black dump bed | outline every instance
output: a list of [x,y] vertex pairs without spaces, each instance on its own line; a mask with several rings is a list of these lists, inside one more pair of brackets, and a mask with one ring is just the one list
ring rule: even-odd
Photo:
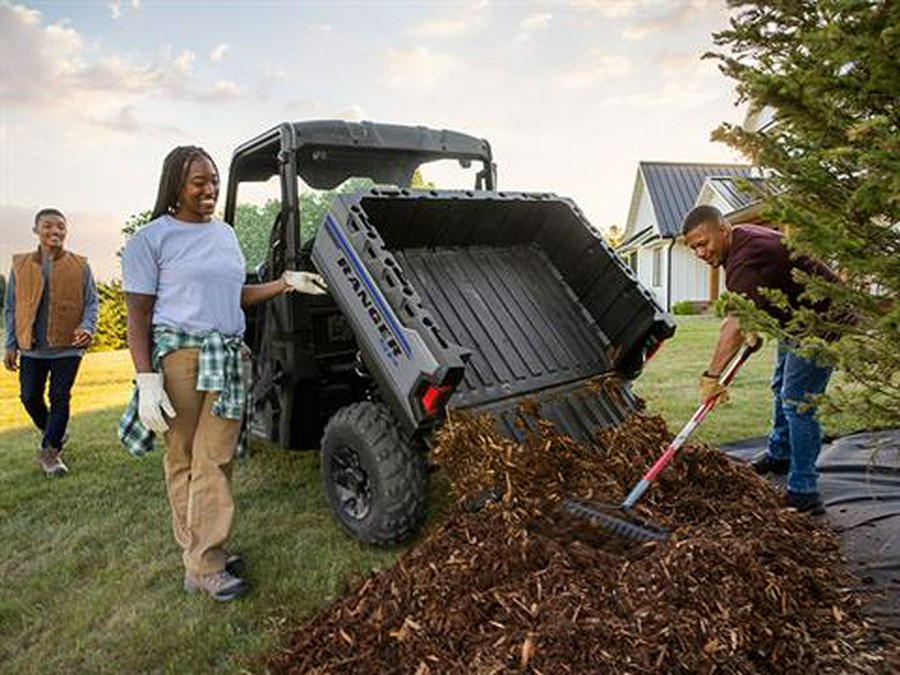
[[639,372],[646,354],[674,332],[674,323],[586,222],[572,201],[545,194],[425,191],[376,188],[337,199],[316,239],[312,258],[353,327],[365,361],[395,413],[415,429],[429,426],[441,413],[429,406],[428,395],[452,407],[492,412],[509,434],[518,435],[517,412],[525,398],[540,404],[542,416],[575,438],[590,440],[599,428],[617,424],[635,407],[627,382]]

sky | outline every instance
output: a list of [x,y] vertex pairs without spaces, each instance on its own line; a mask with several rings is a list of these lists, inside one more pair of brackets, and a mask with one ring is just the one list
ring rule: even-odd
[[213,155],[225,180],[234,147],[281,122],[314,119],[367,120],[452,129],[488,139],[493,147],[500,189],[551,192],[574,199],[595,227],[624,226],[639,161],[742,161],[731,149],[710,141],[710,132],[723,121],[739,123],[744,115],[730,81],[703,54],[713,48],[712,33],[727,26],[725,0],[412,1],[394,0],[151,0],[24,2],[0,1],[0,265],[7,270],[13,253],[33,248],[32,217],[39,208],[52,205],[67,214],[71,231],[66,247],[88,256],[98,279],[119,277],[117,251],[123,242],[119,231],[130,216],[153,207],[163,158],[175,145],[200,144]]

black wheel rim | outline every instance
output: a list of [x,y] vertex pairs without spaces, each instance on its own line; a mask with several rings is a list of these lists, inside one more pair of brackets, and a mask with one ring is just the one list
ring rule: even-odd
[[371,484],[367,473],[361,463],[358,453],[351,447],[342,444],[332,455],[330,461],[330,470],[332,483],[342,511],[349,518],[355,520],[362,520],[368,515],[371,509],[372,497]]

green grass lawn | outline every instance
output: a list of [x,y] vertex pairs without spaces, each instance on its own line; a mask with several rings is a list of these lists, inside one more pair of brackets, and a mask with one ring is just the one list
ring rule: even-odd
[[40,476],[34,457],[39,435],[27,427],[17,399],[15,377],[4,371],[0,381],[0,481],[0,539],[5,547],[0,563],[0,673],[185,673],[240,672],[243,665],[237,657],[275,648],[284,628],[338,597],[349,578],[391,565],[395,554],[358,544],[345,536],[331,518],[320,488],[315,453],[285,451],[255,443],[251,459],[240,462],[235,471],[235,492],[238,508],[232,546],[246,557],[255,589],[247,600],[221,605],[201,596],[186,596],[181,590],[181,563],[170,531],[160,452],[136,460],[119,448],[115,427],[132,377],[127,352],[88,354],[73,393],[72,439],[64,454],[72,475],[54,481]]
[[[72,439],[64,456],[73,473],[65,479],[47,480],[33,462],[39,435],[31,429],[17,399],[16,376],[4,371],[0,377],[0,540],[5,548],[0,562],[0,673],[193,673],[259,671],[246,657],[262,650],[275,650],[287,629],[340,595],[350,577],[390,566],[396,553],[360,545],[346,537],[332,520],[319,484],[317,458],[313,452],[288,452],[257,442],[250,458],[237,464],[234,491],[238,509],[231,547],[245,555],[255,589],[248,598],[222,606],[203,596],[187,596],[182,592],[180,558],[170,531],[160,452],[141,459],[130,458],[116,443],[116,422],[130,388],[131,366],[126,352],[88,354],[73,393]],[[697,376],[704,368],[714,343],[718,321],[690,317],[680,320],[679,332],[648,366],[636,389],[652,410],[664,414],[673,430],[687,420],[695,407]],[[766,347],[737,378],[732,405],[715,410],[697,436],[714,443],[766,434],[769,412],[768,382],[774,350]],[[438,474],[432,489],[433,504],[446,502],[446,487]]]
[[[646,401],[649,412],[663,415],[673,434],[688,421],[698,406],[698,387],[699,377],[709,363],[717,338],[720,320],[710,316],[680,316],[675,336],[664,344],[658,353],[645,367],[643,374],[634,384],[634,391]],[[769,342],[746,362],[734,379],[730,388],[730,401],[724,405],[717,406],[695,432],[693,439],[717,445],[744,439],[765,436],[769,431],[772,413],[772,397],[770,386],[776,355],[775,342]],[[861,424],[851,417],[839,417],[824,420],[825,435],[836,436],[860,429]],[[832,381],[840,382],[839,372]]]

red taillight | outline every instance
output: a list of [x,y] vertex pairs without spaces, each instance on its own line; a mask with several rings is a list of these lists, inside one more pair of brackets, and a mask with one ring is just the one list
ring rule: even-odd
[[645,362],[649,361],[658,351],[664,342],[659,340],[653,339],[651,343],[645,348],[644,357]]
[[421,397],[422,406],[424,411],[427,416],[432,416],[437,413],[442,403],[444,398],[451,389],[448,385],[441,386],[432,384],[428,385]]

